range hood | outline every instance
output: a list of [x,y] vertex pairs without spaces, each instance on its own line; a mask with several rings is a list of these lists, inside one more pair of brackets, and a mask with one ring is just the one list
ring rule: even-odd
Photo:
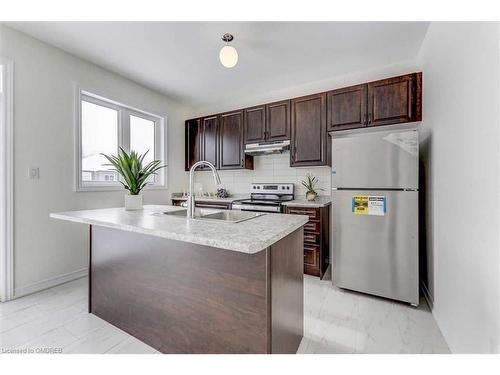
[[281,153],[290,149],[290,140],[282,141],[268,143],[261,143],[245,144],[245,154],[256,156],[259,155],[263,155]]

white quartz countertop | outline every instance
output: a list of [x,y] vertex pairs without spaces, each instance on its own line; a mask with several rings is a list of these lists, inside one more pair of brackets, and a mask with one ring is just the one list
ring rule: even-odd
[[177,211],[183,209],[175,206],[157,205],[146,205],[143,210],[135,211],[126,211],[123,207],[117,208],[100,209],[52,213],[49,217],[73,222],[100,226],[181,241],[251,254],[256,253],[268,247],[304,225],[308,221],[308,217],[303,215],[268,214],[237,223],[202,220],[188,220],[184,217],[179,217],[161,214],[167,211]]
[[283,204],[283,205],[291,207],[295,207],[318,208],[325,207],[331,204],[331,197],[327,196],[319,196],[313,201],[308,201],[305,199],[297,199],[290,201],[281,203]]

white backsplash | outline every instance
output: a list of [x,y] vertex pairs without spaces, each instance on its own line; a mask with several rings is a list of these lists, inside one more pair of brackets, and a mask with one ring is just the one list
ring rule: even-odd
[[[288,152],[282,154],[264,155],[254,157],[254,170],[220,170],[219,173],[223,184],[230,194],[242,194],[249,193],[250,183],[294,183],[296,197],[305,197],[306,189],[301,185],[300,181],[305,179],[307,174],[311,174],[319,179],[317,187],[325,190],[318,190],[318,195],[329,195],[331,187],[331,168],[327,166],[321,167],[308,167],[294,168],[290,167],[290,156]],[[216,189],[211,171],[196,172],[195,178],[195,182],[200,184],[204,192],[214,192]],[[188,183],[188,173],[186,173],[186,188]]]

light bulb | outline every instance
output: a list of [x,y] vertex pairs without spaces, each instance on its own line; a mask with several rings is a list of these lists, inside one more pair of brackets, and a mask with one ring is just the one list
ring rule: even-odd
[[231,46],[227,45],[220,50],[219,57],[220,61],[222,65],[228,68],[232,68],[233,67],[237,64],[238,60],[238,54],[235,48]]

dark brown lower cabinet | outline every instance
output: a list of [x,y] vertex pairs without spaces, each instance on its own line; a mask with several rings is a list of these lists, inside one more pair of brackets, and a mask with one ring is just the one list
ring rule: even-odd
[[292,214],[309,215],[309,222],[304,225],[304,273],[309,275],[318,276],[322,278],[329,264],[329,255],[330,233],[329,226],[330,206],[318,208],[296,207],[286,207],[285,213]]

